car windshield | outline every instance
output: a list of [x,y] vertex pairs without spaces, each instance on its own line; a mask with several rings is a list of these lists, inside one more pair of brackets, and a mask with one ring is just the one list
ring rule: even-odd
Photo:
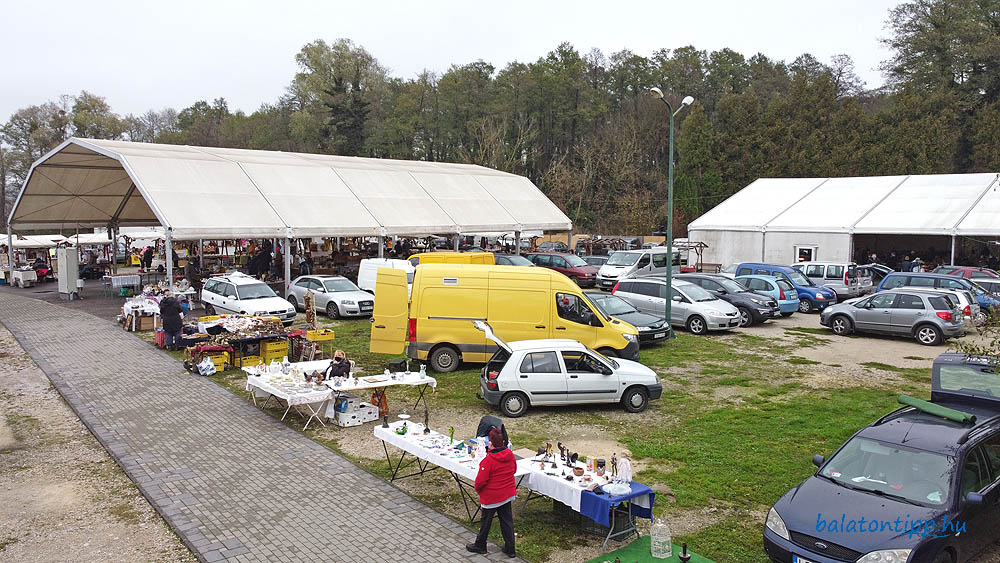
[[593,350],[588,349],[589,352],[603,359],[611,365],[612,365],[614,369],[618,369],[621,365],[613,359]]
[[575,267],[579,267],[590,266],[587,262],[578,256],[574,254],[565,256],[566,261],[568,262],[570,266]]
[[703,302],[716,300],[718,298],[706,290],[699,286],[692,284],[680,288],[692,301],[699,302]]
[[727,279],[715,279],[718,283],[724,287],[728,292],[733,293],[738,293],[750,291],[738,281]]
[[612,266],[632,266],[638,259],[640,254],[621,252],[617,252],[608,259],[607,265]]
[[337,292],[360,291],[360,289],[352,282],[346,279],[329,279],[324,281],[324,286],[328,292]]
[[985,295],[989,292],[984,288],[977,283],[969,280],[962,280],[969,283],[971,287],[970,286],[970,291],[974,292],[977,296],[981,296]]
[[799,286],[816,286],[813,282],[803,274],[797,270],[787,274],[787,277],[794,283]]
[[588,295],[596,306],[604,313],[613,316],[637,312],[635,308],[627,302],[620,298],[612,295],[602,295],[594,296]]
[[871,492],[883,496],[894,497],[907,502],[928,506],[944,506],[949,502],[951,477],[955,464],[954,457],[882,442],[862,437],[854,437],[820,469],[819,475],[849,488]]
[[268,285],[261,283],[255,283],[253,284],[238,286],[237,288],[239,299],[243,300],[269,298],[270,297],[276,297],[275,293]]

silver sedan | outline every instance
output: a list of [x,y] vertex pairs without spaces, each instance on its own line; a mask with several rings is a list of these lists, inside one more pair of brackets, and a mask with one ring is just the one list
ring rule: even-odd
[[374,302],[374,295],[361,290],[352,282],[343,276],[313,275],[305,275],[293,280],[286,298],[297,310],[303,307],[306,292],[312,289],[316,300],[316,309],[325,311],[330,318],[351,317],[369,317],[373,314]]

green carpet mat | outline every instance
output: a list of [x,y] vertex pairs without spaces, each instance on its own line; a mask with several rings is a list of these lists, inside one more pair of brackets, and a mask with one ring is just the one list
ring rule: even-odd
[[[587,562],[588,563],[601,563],[608,561],[613,563],[617,556],[622,563],[679,563],[678,555],[681,551],[681,546],[673,545],[673,557],[665,559],[652,558],[650,548],[650,536],[646,535],[615,551],[602,555]],[[692,555],[689,563],[715,563],[710,560],[694,553],[689,549],[688,553]]]

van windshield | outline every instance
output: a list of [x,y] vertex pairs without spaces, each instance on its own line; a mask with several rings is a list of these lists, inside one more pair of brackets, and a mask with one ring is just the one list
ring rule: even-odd
[[795,284],[799,286],[810,287],[815,285],[812,281],[800,272],[797,270],[787,274],[787,277]]
[[623,252],[617,252],[608,259],[607,265],[612,266],[632,266],[638,259],[640,254]]

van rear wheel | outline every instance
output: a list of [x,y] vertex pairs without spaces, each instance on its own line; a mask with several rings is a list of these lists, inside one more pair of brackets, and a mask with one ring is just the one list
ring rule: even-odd
[[205,305],[204,303],[204,313],[208,316],[215,315],[216,311],[212,305],[206,303]]
[[448,373],[456,370],[461,362],[459,352],[454,347],[447,345],[442,345],[433,350],[429,358],[429,363],[434,371],[440,373]]

